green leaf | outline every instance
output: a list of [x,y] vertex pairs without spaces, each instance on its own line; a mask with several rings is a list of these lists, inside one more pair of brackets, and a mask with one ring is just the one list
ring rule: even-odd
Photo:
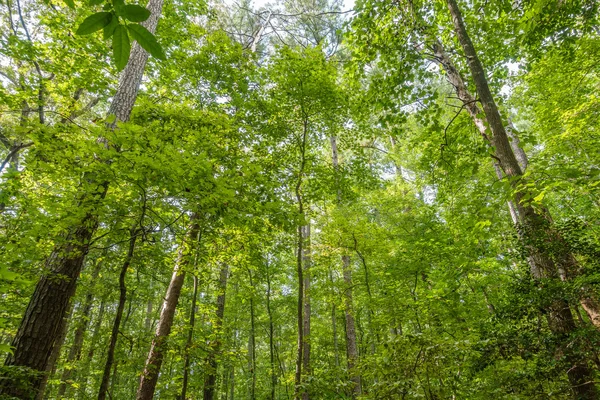
[[7,344],[0,344],[0,353],[8,353],[13,354],[13,352],[11,346]]
[[153,34],[149,32],[146,28],[138,24],[134,24],[132,25],[128,25],[127,27],[132,36],[140,45],[143,48],[147,51],[154,57],[163,60],[165,59],[165,55],[162,48],[158,42]]
[[109,24],[105,26],[103,32],[103,36],[105,40],[109,39],[113,35],[115,30],[118,25],[119,27],[119,21],[117,16],[113,15]]
[[118,25],[115,29],[112,42],[113,46],[113,53],[115,60],[116,65],[119,71],[123,70],[127,63],[129,58],[131,47],[130,41],[129,37],[127,33],[127,29],[122,25]]
[[75,7],[74,1],[72,0],[64,0],[64,2],[69,8],[74,9]]
[[133,22],[142,22],[146,20],[150,17],[151,13],[148,9],[138,5],[125,5],[121,10],[122,15],[127,19]]
[[99,5],[103,3],[105,1],[103,0],[89,0],[89,3],[87,3],[91,6]]
[[77,35],[87,35],[95,32],[101,29],[110,23],[112,18],[112,14],[108,12],[98,12],[87,17],[81,24],[76,32]]

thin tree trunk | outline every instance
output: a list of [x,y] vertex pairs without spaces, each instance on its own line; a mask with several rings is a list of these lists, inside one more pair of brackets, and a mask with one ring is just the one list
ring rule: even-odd
[[352,398],[355,399],[362,394],[361,381],[361,377],[357,369],[358,355],[358,351],[356,339],[356,332],[353,307],[352,287],[353,287],[351,271],[350,257],[346,255],[342,257],[343,261],[343,272],[345,287],[344,293],[345,307],[346,337],[347,362],[350,379],[353,383],[352,390]]
[[63,322],[60,335],[59,336],[57,344],[54,347],[47,367],[54,366],[51,370],[47,371],[43,378],[40,389],[37,394],[36,400],[42,400],[46,391],[48,381],[56,372],[54,367],[56,363],[60,356],[62,346],[66,338],[68,332],[68,328],[69,324],[72,319],[74,311],[74,306],[70,305],[71,310],[68,315]]
[[126,274],[131,264],[133,258],[138,232],[135,226],[130,228],[129,248],[121,269],[119,279],[119,287],[120,293],[118,305],[112,329],[106,361],[98,395],[98,400],[102,400],[106,399],[106,395],[108,390],[110,379],[111,370],[113,366],[114,356],[119,333],[119,330],[124,309],[127,298],[127,290],[125,282]]
[[[335,365],[338,369],[340,365],[339,348],[338,342],[337,323],[337,317],[336,319],[337,312],[336,307],[335,300],[333,300],[331,306],[331,318],[333,339],[334,353]],[[329,275],[330,281],[333,287],[334,283],[333,274],[331,269],[329,269]],[[335,289],[332,289],[332,293],[335,294]],[[336,296],[331,296],[334,297]]]
[[[304,289],[304,294],[303,337],[304,342],[303,351],[303,366],[304,382],[307,381],[306,377],[310,376],[311,372],[310,361],[311,346],[310,327],[311,312],[310,293],[310,282],[311,254],[311,249],[310,245],[311,237],[310,225],[308,222],[303,228],[303,239],[304,243],[303,250],[303,267]],[[303,391],[302,398],[304,400],[309,400],[309,392],[306,386]]]
[[266,304],[269,323],[269,345],[270,367],[271,382],[270,391],[270,400],[275,400],[275,391],[277,383],[277,376],[275,364],[274,334],[274,325],[272,312],[271,305],[271,278],[270,274],[268,260],[266,266],[267,272],[266,270],[267,287]]
[[218,365],[217,361],[217,357],[221,350],[221,332],[223,321],[225,307],[227,283],[229,272],[229,264],[223,263],[220,271],[219,286],[219,293],[217,299],[217,304],[214,329],[215,340],[209,344],[209,353],[206,360],[206,365],[207,369],[204,383],[203,398],[205,400],[214,400]]
[[[353,309],[353,295],[352,272],[350,262],[350,257],[347,255],[342,255],[342,267],[345,286],[344,290],[346,345],[348,372],[350,379],[353,383],[351,393],[353,399],[356,399],[362,392],[360,375],[357,370],[358,354],[355,323]],[[341,196],[341,191],[339,183],[339,163],[336,137],[332,136],[330,140],[332,151],[332,162],[336,174],[337,200],[338,206],[341,206],[342,199]],[[332,318],[334,322],[334,335],[335,343],[337,340],[337,335],[335,331],[335,307],[332,312]],[[337,364],[337,344],[336,342],[336,362]]]
[[249,283],[252,289],[252,293],[249,300],[250,302],[250,332],[248,346],[249,367],[249,371],[251,376],[250,399],[253,400],[255,399],[256,387],[256,348],[255,325],[254,295],[254,289],[255,289],[252,275],[252,271],[248,268]]
[[94,325],[92,336],[89,349],[87,355],[82,372],[80,376],[84,379],[80,388],[78,398],[81,399],[87,398],[87,393],[86,393],[90,366],[94,356],[97,342],[99,337],[104,315],[106,299],[103,297],[100,304],[97,318]]
[[[67,368],[64,369],[61,378],[61,383],[58,390],[57,398],[63,398],[66,392],[69,381],[75,370],[73,363],[79,361],[81,357],[81,352],[83,347],[84,339],[89,323],[90,315],[92,308],[94,296],[93,286],[92,286],[87,293],[81,315],[74,334],[73,343],[69,351],[67,358]],[[92,285],[94,284],[99,274],[102,265],[102,261],[97,261],[92,272],[91,277]]]
[[[512,149],[498,110],[488,85],[485,72],[465,27],[460,10],[455,0],[446,0],[451,15],[455,30],[466,57],[484,112],[492,134],[490,141],[494,148],[495,154],[504,173],[509,177],[513,178],[522,176],[522,171]],[[576,398],[581,399],[594,399],[598,397],[593,375],[587,364],[586,360],[575,354],[564,345],[565,357],[568,364],[567,374]],[[516,202],[528,242],[533,238],[538,241],[540,237],[547,239],[555,239],[555,235],[548,233],[548,220],[523,201],[524,193],[517,190],[516,197]],[[571,311],[567,302],[561,299],[555,299],[549,307],[547,314],[550,328],[557,337],[567,338],[569,334],[575,330],[575,324]],[[535,265],[532,269],[532,274],[536,279],[558,277],[560,266],[556,266],[546,250],[534,242],[527,243],[531,258],[535,261]]]
[[197,241],[199,229],[197,213],[193,213],[190,219],[190,224],[186,235],[180,247],[178,257],[161,311],[160,317],[156,331],[142,375],[136,396],[136,400],[150,400],[153,398],[164,355],[167,340],[170,333],[177,305],[185,278],[186,268],[189,265],[193,244]]
[[183,379],[181,396],[181,400],[186,400],[186,395],[188,383],[189,376],[190,356],[190,350],[193,342],[193,338],[195,322],[196,307],[198,288],[198,277],[194,274],[193,281],[193,294],[191,307],[190,312],[189,329],[187,341],[185,350],[184,373]]
[[[38,372],[30,381],[31,390],[35,393],[39,391],[43,382],[44,372],[52,369],[53,365],[48,365],[52,350],[60,336],[63,320],[68,310],[69,303],[75,292],[76,284],[89,248],[90,242],[99,224],[97,211],[108,190],[108,182],[95,183],[90,181],[88,185],[94,188],[83,194],[79,206],[87,210],[80,223],[70,227],[64,241],[56,245],[45,264],[45,273],[37,284],[12,344],[13,352],[5,361],[5,366],[18,366],[30,368],[34,372]],[[127,121],[136,99],[148,55],[139,45],[135,44],[130,59],[120,80],[119,86],[108,113],[116,115],[115,121]],[[163,0],[150,0],[147,5],[152,15],[143,23],[148,30],[154,33],[162,8]],[[16,396],[24,396],[19,386],[4,378],[0,384],[0,394]]]

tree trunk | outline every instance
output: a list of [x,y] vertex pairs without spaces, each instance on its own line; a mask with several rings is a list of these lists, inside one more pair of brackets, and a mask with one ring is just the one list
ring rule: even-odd
[[127,297],[127,290],[125,282],[126,274],[131,264],[133,257],[138,234],[138,230],[134,226],[130,229],[129,248],[121,269],[119,279],[119,288],[120,292],[118,305],[112,329],[108,350],[107,357],[105,365],[98,395],[98,400],[105,400],[108,389],[111,371],[113,364],[115,350],[118,338],[121,321]]
[[[69,303],[75,292],[76,283],[88,251],[90,241],[95,233],[98,225],[97,211],[108,189],[108,182],[101,182],[91,191],[82,195],[80,206],[88,210],[80,223],[69,228],[64,240],[57,244],[45,264],[46,273],[37,284],[12,344],[13,352],[5,361],[5,366],[18,366],[30,368],[35,375],[30,380],[31,389],[37,393],[42,385],[44,371],[50,370],[53,366],[48,364],[52,351],[60,335],[62,322],[67,312]],[[124,121],[128,120],[137,95],[148,55],[139,45],[135,44],[131,57],[121,78],[118,89],[111,105],[109,113],[117,116],[117,120]],[[162,7],[162,0],[150,0],[146,7],[153,13],[143,24],[151,33],[155,30]],[[0,387],[0,394],[10,395],[18,397],[24,395],[18,386],[9,380],[2,380]]]
[[[90,315],[92,308],[94,296],[93,287],[92,286],[87,293],[81,315],[74,334],[73,343],[69,351],[67,358],[67,368],[64,369],[61,378],[61,383],[58,390],[57,398],[63,398],[66,392],[69,381],[75,370],[72,364],[80,360],[85,334],[88,328]],[[99,274],[102,265],[102,261],[97,261],[91,275],[91,279],[92,285],[94,284]]]
[[[465,27],[460,10],[455,0],[446,0],[452,18],[456,34],[463,49],[488,123],[492,134],[490,141],[494,149],[496,157],[504,173],[511,178],[521,177],[522,171],[512,148],[495,102],[488,85],[485,72]],[[525,204],[523,198],[525,194],[521,191],[517,191],[515,198],[527,243],[528,250],[533,261],[532,274],[536,279],[549,278],[557,278],[561,267],[555,264],[544,245],[551,241],[556,240],[556,236],[548,226],[550,222],[545,215],[540,215],[529,205]],[[576,398],[581,399],[597,399],[597,393],[592,373],[587,364],[586,360],[575,354],[566,346],[562,346],[568,366],[567,374]],[[571,311],[567,302],[561,299],[554,299],[548,308],[547,316],[550,328],[556,336],[566,342],[570,333],[575,330],[575,324]]]
[[[306,382],[311,373],[310,362],[311,345],[310,330],[311,309],[310,296],[310,281],[311,253],[310,243],[311,237],[310,225],[308,222],[303,228],[303,239],[304,243],[302,260],[303,264],[304,292],[303,337],[304,342],[303,351],[303,373],[304,377],[303,381]],[[309,394],[308,387],[305,387],[303,391],[302,398],[304,400],[309,400]]]
[[193,245],[197,240],[199,230],[198,219],[198,214],[193,213],[190,219],[190,225],[179,251],[178,257],[161,311],[160,317],[156,331],[142,375],[136,396],[137,400],[150,400],[153,398],[164,355],[167,340],[170,333],[177,305],[185,278],[186,268],[189,264]]
[[361,377],[357,370],[358,355],[358,351],[356,339],[356,332],[353,308],[352,281],[350,257],[346,255],[342,257],[343,263],[343,272],[345,287],[344,293],[345,309],[346,337],[347,362],[350,379],[353,383],[352,392],[352,398],[355,399],[362,394],[361,385]]
[[186,400],[186,395],[189,376],[190,357],[189,353],[193,342],[193,337],[195,322],[196,307],[198,288],[198,277],[194,274],[193,281],[193,294],[191,307],[190,312],[189,329],[187,341],[185,350],[184,373],[183,379],[181,396],[181,400]]
[[217,300],[216,316],[215,320],[214,329],[215,340],[209,344],[209,353],[206,360],[206,367],[207,369],[204,384],[204,400],[214,400],[218,365],[217,361],[217,357],[221,349],[221,332],[225,307],[227,282],[229,273],[229,268],[228,264],[224,263],[220,271],[219,290]]
[[250,302],[250,332],[248,346],[249,369],[251,380],[250,395],[250,399],[253,400],[255,399],[256,387],[256,349],[255,326],[254,294],[254,289],[255,289],[251,270],[248,269],[249,282],[252,289],[252,293],[249,300]]
[[[350,257],[347,255],[342,255],[342,267],[345,286],[344,291],[346,343],[348,372],[350,379],[353,383],[351,394],[353,399],[357,398],[361,393],[361,377],[357,370],[358,353],[355,324],[353,309],[353,295],[352,274],[350,262]],[[330,139],[332,150],[332,162],[336,175],[337,201],[339,207],[342,201],[338,175],[339,171],[339,165],[338,152],[336,139],[333,135]],[[335,307],[332,311],[332,317],[334,325],[334,343],[336,347],[336,364],[337,362],[337,335],[335,331]]]
[[269,269],[268,260],[266,266],[267,292],[266,301],[267,311],[269,323],[269,347],[271,383],[270,392],[270,400],[275,400],[275,391],[277,383],[277,376],[275,364],[274,333],[274,327],[273,316],[271,306],[271,278]]
[[103,297],[101,300],[97,318],[95,322],[93,331],[89,350],[80,376],[84,379],[80,388],[78,398],[81,400],[88,397],[86,392],[88,380],[90,365],[93,359],[95,353],[96,347],[97,342],[99,337],[104,315],[105,309],[106,299]]

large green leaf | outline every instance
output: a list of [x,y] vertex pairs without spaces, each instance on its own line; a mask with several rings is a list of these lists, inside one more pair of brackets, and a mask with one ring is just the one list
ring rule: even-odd
[[113,47],[113,53],[115,60],[116,66],[120,72],[127,64],[129,58],[131,47],[130,40],[128,35],[127,30],[124,26],[120,25],[115,28],[112,41]]
[[127,25],[127,27],[132,36],[140,45],[143,48],[147,51],[153,56],[164,61],[165,55],[162,48],[158,42],[153,34],[149,32],[146,28],[137,24]]
[[138,5],[125,5],[121,10],[122,15],[127,19],[133,22],[142,22],[146,20],[150,17],[151,13],[148,9]]
[[112,14],[108,12],[99,12],[89,16],[83,21],[79,27],[76,32],[77,35],[87,35],[95,32],[101,29],[110,23],[112,18]]

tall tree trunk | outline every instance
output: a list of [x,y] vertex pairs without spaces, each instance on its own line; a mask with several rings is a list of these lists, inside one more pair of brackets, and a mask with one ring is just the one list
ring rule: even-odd
[[357,370],[358,354],[358,349],[356,339],[356,332],[353,307],[352,287],[353,287],[351,271],[350,257],[346,255],[342,257],[343,261],[343,273],[345,286],[344,291],[345,312],[346,334],[346,344],[348,371],[350,378],[353,383],[352,390],[352,398],[355,399],[362,394],[361,381],[361,377]]
[[99,274],[103,261],[97,261],[94,266],[91,276],[92,287],[87,292],[82,311],[79,321],[75,330],[72,345],[67,356],[67,367],[63,371],[57,397],[62,399],[65,395],[69,381],[75,370],[73,364],[81,359],[81,352],[83,347],[84,339],[89,323],[90,315],[92,308],[94,296],[93,286]]
[[268,261],[267,260],[266,269],[267,289],[266,304],[269,323],[269,345],[270,367],[271,382],[270,391],[270,400],[275,400],[275,393],[277,382],[277,376],[275,364],[274,334],[274,327],[273,316],[271,306],[271,278],[270,274]]
[[[310,331],[311,323],[310,282],[311,252],[310,244],[311,238],[310,223],[307,223],[303,228],[303,239],[304,243],[302,260],[303,264],[304,292],[303,336],[304,343],[303,350],[303,373],[304,377],[303,381],[306,382],[311,373],[310,363],[311,343]],[[306,386],[303,391],[302,398],[304,400],[309,400],[309,391]]]
[[196,307],[198,288],[198,277],[194,274],[193,281],[193,294],[191,307],[190,312],[189,329],[187,341],[185,350],[184,363],[184,374],[183,379],[181,396],[181,400],[186,400],[187,389],[189,376],[190,358],[190,350],[193,342],[193,338],[195,322]]
[[119,333],[119,330],[124,309],[127,298],[127,290],[125,282],[126,274],[131,264],[133,257],[138,233],[137,224],[130,229],[129,248],[121,269],[119,277],[119,288],[120,292],[117,310],[113,324],[108,350],[107,357],[105,365],[98,395],[98,400],[102,400],[106,399],[106,395],[108,390],[110,378],[111,370],[113,366],[114,356]]
[[[300,400],[302,391],[302,373],[304,350],[304,321],[303,317],[304,311],[304,279],[303,275],[304,239],[304,230],[302,225],[297,226],[297,257],[296,261],[298,285],[297,310],[297,346],[294,395],[294,400]],[[295,189],[295,194],[298,205],[298,215],[301,221],[305,222],[306,216],[304,208],[302,191],[306,162],[306,156],[308,133],[308,116],[302,107],[303,118],[303,127],[302,138],[300,141],[300,156],[298,174]]]
[[205,400],[214,400],[218,365],[217,358],[221,350],[221,340],[224,311],[225,309],[226,293],[227,283],[229,272],[229,264],[223,263],[220,271],[219,286],[219,290],[217,300],[217,304],[214,327],[214,334],[215,338],[213,342],[209,344],[209,352],[206,361],[206,367],[207,369],[204,383],[203,398]]
[[57,345],[55,345],[52,351],[48,364],[49,369],[42,378],[43,380],[41,384],[40,389],[37,394],[36,400],[43,400],[47,387],[48,380],[56,373],[55,369],[56,361],[60,358],[61,348],[65,341],[68,332],[68,328],[69,324],[73,317],[74,309],[74,305],[71,305],[70,308],[71,309],[67,316],[63,322],[60,335],[59,334]]
[[78,392],[78,398],[81,400],[87,398],[87,390],[88,378],[90,366],[94,356],[103,320],[105,309],[106,302],[106,298],[102,297],[99,308],[98,315],[95,322],[89,348],[82,371],[80,376],[84,378],[81,386]]
[[[12,344],[13,352],[5,361],[5,366],[18,366],[30,368],[35,374],[30,381],[31,389],[37,393],[42,385],[44,371],[50,370],[53,366],[48,364],[51,353],[60,335],[63,321],[68,309],[69,303],[75,292],[77,280],[89,249],[89,244],[98,226],[98,203],[102,201],[108,189],[108,182],[87,182],[93,189],[81,196],[80,205],[86,211],[80,223],[70,227],[63,241],[57,244],[45,263],[45,273],[37,284]],[[118,116],[116,120],[127,122],[136,99],[148,55],[139,45],[135,44],[130,59],[120,80],[119,86],[108,113]],[[151,11],[151,16],[143,23],[148,30],[154,33],[162,8],[163,0],[150,0],[146,7]],[[3,379],[0,385],[0,394],[11,395],[19,398],[23,394],[18,385],[8,379]]]
[[252,271],[248,268],[249,283],[252,289],[252,293],[249,300],[250,302],[250,332],[248,346],[249,369],[251,380],[250,395],[250,399],[253,400],[255,399],[256,387],[256,348],[255,325],[255,321],[254,298],[255,289],[253,280]]
[[[353,399],[357,398],[362,392],[361,385],[361,377],[357,370],[358,354],[355,323],[353,309],[353,296],[352,273],[350,262],[350,257],[347,255],[342,255],[342,267],[345,286],[344,290],[346,341],[347,361],[349,378],[353,383],[351,394]],[[336,137],[332,136],[330,140],[332,151],[332,163],[336,174],[337,200],[338,206],[341,206],[342,199],[341,196],[341,189],[339,183],[339,163]],[[335,322],[335,313],[332,316]],[[337,347],[336,349],[336,358],[337,356]]]
[[190,219],[190,225],[188,228],[187,233],[180,247],[178,257],[161,311],[160,317],[156,331],[142,375],[136,396],[137,400],[150,400],[153,398],[164,355],[167,340],[170,333],[177,305],[185,278],[186,268],[190,261],[191,253],[194,243],[197,242],[199,230],[198,217],[198,213],[193,213]]
[[[523,173],[512,148],[499,112],[493,97],[489,88],[485,72],[465,27],[460,10],[455,0],[446,0],[452,18],[455,30],[466,57],[484,112],[492,134],[490,140],[503,172],[510,178],[520,178]],[[556,235],[550,231],[548,218],[544,215],[540,215],[529,205],[523,201],[524,193],[515,186],[516,192],[515,198],[527,243],[528,251],[535,264],[532,268],[532,275],[537,279],[558,277],[560,268],[548,253],[548,249],[544,245],[549,241],[556,240]],[[594,399],[598,397],[592,372],[589,368],[585,359],[575,354],[565,345],[562,350],[565,354],[565,359],[567,363],[567,374],[576,398],[581,399]],[[569,306],[565,300],[559,299],[554,299],[548,308],[547,316],[550,328],[557,338],[567,342],[569,334],[575,330],[575,323]],[[514,179],[515,185],[519,185],[517,179]],[[544,242],[540,246],[540,239]]]

